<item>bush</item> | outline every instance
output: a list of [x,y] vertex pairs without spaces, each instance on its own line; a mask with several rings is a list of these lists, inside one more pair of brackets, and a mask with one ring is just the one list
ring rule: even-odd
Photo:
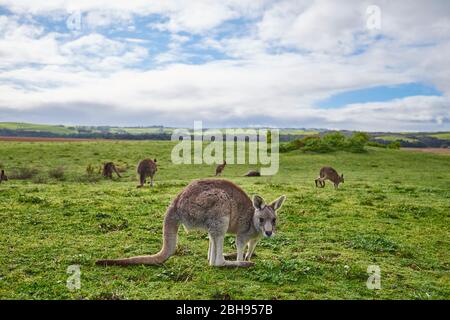
[[386,148],[386,145],[375,141],[369,141],[367,144],[367,146],[374,147],[382,148]]
[[346,151],[356,153],[365,152],[364,146],[368,143],[369,137],[366,133],[358,132],[355,133],[349,138],[339,132],[325,134],[322,138],[318,136],[309,136],[302,139],[299,139],[286,143],[280,145],[280,152],[282,153],[301,149],[299,150],[321,153],[326,153],[336,151]]
[[64,180],[65,172],[63,167],[61,166],[50,170],[49,172],[49,176],[52,178],[59,180]]
[[367,133],[363,132],[356,132],[352,135],[351,139],[363,144],[367,144],[370,138],[370,137]]
[[401,145],[399,141],[396,141],[389,143],[387,146],[388,149],[400,149]]
[[346,143],[346,147],[344,148],[347,151],[355,153],[360,153],[365,152],[364,146],[368,143],[369,137],[366,133],[359,132],[355,132],[351,137],[347,139]]
[[317,136],[311,136],[313,137],[308,137],[304,138],[304,145],[303,150],[305,151],[309,151],[321,153],[325,153],[333,151],[333,150],[328,144],[324,142],[324,140]]
[[282,153],[300,149],[304,147],[304,139],[297,139],[290,142],[281,144],[280,143],[279,150]]
[[335,133],[330,133],[325,135],[322,139],[322,143],[326,144],[329,148],[337,150],[338,149],[342,149],[346,144],[346,138],[342,133],[338,132],[333,132]]

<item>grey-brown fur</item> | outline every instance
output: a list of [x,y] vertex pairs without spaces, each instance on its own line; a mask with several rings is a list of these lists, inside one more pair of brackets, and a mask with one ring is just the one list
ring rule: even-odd
[[334,186],[336,189],[338,188],[340,183],[344,183],[344,178],[343,174],[339,175],[335,169],[331,167],[322,167],[320,171],[319,177],[315,180],[316,187],[318,187],[318,182],[321,188],[325,187],[325,180],[329,180],[333,182]]
[[261,176],[260,172],[255,170],[251,170],[247,172],[244,176],[249,177],[257,177]]
[[[97,265],[128,265],[141,264],[154,265],[162,263],[175,253],[177,240],[177,233],[180,223],[187,229],[201,229],[207,231],[209,235],[209,245],[208,256],[209,264],[213,266],[226,266],[247,267],[254,264],[249,261],[259,240],[263,236],[270,237],[275,233],[276,219],[276,212],[285,200],[285,196],[282,196],[267,206],[261,197],[255,195],[252,201],[243,190],[230,181],[218,179],[206,179],[192,182],[173,200],[165,215],[163,229],[163,246],[160,252],[154,255],[142,256],[113,260],[98,260]],[[224,237],[226,233],[236,234],[237,261],[225,261],[223,253],[223,247]],[[247,252],[244,258],[244,248],[248,246]]]
[[150,186],[153,186],[153,182],[157,169],[156,159],[153,160],[149,159],[145,159],[141,161],[140,161],[138,165],[137,172],[139,174],[140,184],[138,187],[143,187],[146,182],[146,178],[150,176]]
[[107,178],[112,179],[112,173],[114,172],[119,176],[117,177],[121,177],[121,176],[118,171],[114,163],[112,162],[107,162],[109,163],[105,163],[103,167],[102,175]]
[[226,161],[224,161],[223,164],[219,165],[216,167],[216,171],[215,176],[216,176],[220,175],[223,171],[226,165]]
[[0,177],[0,183],[3,181],[7,181],[8,179],[6,175],[4,170],[1,170]]

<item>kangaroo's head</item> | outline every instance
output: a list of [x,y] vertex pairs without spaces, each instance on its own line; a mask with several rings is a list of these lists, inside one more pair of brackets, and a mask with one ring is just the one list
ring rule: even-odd
[[0,179],[0,180],[7,181],[8,179],[6,175],[4,170],[1,170]]
[[286,197],[284,195],[278,198],[278,199],[267,205],[262,197],[255,195],[253,198],[253,205],[255,209],[253,220],[254,225],[258,232],[260,232],[263,236],[267,237],[271,237],[275,234],[277,213],[276,212],[282,205]]
[[226,161],[224,159],[223,165],[226,165]]
[[343,183],[344,183],[344,176],[342,173],[340,177],[340,182]]

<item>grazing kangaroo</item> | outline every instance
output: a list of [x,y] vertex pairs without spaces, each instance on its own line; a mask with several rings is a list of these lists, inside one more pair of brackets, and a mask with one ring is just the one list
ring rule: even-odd
[[223,164],[217,166],[216,168],[216,172],[215,176],[216,176],[220,175],[223,171],[226,165],[226,161],[224,161]]
[[251,170],[247,172],[244,176],[249,177],[257,177],[261,176],[260,172],[255,170]]
[[0,183],[3,181],[8,181],[8,179],[6,175],[4,170],[1,170],[0,179]]
[[113,162],[109,162],[104,164],[103,169],[102,175],[107,178],[112,179],[112,175],[113,171],[117,174],[120,179],[121,177],[121,176],[118,171],[116,167]]
[[[95,263],[99,265],[118,265],[122,266],[139,264],[152,265],[161,264],[176,252],[177,234],[179,225],[183,224],[186,229],[202,229],[207,231],[209,235],[209,242],[208,259],[211,266],[249,267],[254,264],[249,261],[261,236],[270,237],[274,235],[276,222],[276,212],[283,204],[285,196],[280,197],[270,204],[266,204],[260,196],[254,196],[253,202],[241,188],[229,181],[218,179],[205,179],[192,182],[175,198],[167,210],[164,220],[163,229],[163,245],[158,254],[111,260],[100,260]],[[224,237],[226,233],[236,234],[237,261],[226,261],[223,254]],[[244,249],[248,244],[248,250],[244,258]]]
[[139,174],[140,178],[140,185],[136,187],[139,187],[137,188],[143,187],[146,182],[146,178],[150,176],[150,186],[153,186],[153,180],[155,173],[156,175],[157,168],[156,159],[153,160],[149,159],[145,159],[141,161],[140,161],[138,165],[137,172]]
[[319,177],[315,180],[316,187],[318,187],[318,182],[322,188],[325,187],[325,180],[329,180],[333,182],[336,189],[338,188],[340,183],[344,183],[344,177],[342,173],[339,177],[339,175],[336,170],[331,167],[322,167],[320,171]]

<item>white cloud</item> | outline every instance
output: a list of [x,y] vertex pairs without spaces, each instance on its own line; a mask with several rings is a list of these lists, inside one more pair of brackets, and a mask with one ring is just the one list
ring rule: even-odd
[[436,130],[448,128],[448,124],[450,121],[450,111],[448,99],[444,97],[426,96],[415,96],[402,99],[397,99],[389,102],[357,104],[351,105],[339,110],[328,110],[325,120],[330,126],[334,125],[341,129],[343,125],[355,129],[377,131],[388,131],[393,129],[402,131],[429,130],[432,128]]
[[137,63],[146,57],[148,53],[146,49],[138,45],[132,44],[128,42],[111,40],[100,34],[92,33],[61,45],[60,50],[63,56],[70,57],[71,63],[80,65],[90,69],[108,70],[112,69],[116,69]]
[[40,64],[60,64],[65,63],[65,59],[58,54],[58,47],[56,39],[57,35],[53,33],[44,34],[42,27],[32,24],[20,24],[17,16],[0,16],[0,67],[7,67],[25,63],[29,64],[33,63]]

